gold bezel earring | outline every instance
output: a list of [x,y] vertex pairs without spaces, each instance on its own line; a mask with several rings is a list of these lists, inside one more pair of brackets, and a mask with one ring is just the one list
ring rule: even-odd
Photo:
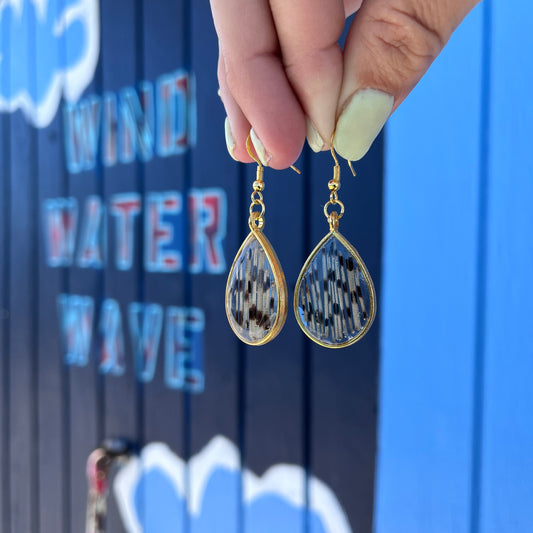
[[257,164],[256,177],[254,182],[248,221],[250,232],[237,252],[228,276],[225,297],[225,308],[229,324],[238,338],[246,344],[257,346],[265,344],[275,338],[281,330],[286,320],[288,309],[288,295],[285,277],[277,256],[266,236],[263,234],[265,207],[262,193],[264,189],[263,166],[251,149],[251,140],[249,135],[246,142],[247,152]]
[[[360,340],[369,330],[375,317],[377,304],[374,286],[369,272],[357,251],[338,231],[339,221],[344,214],[344,204],[337,198],[340,187],[340,167],[331,140],[331,152],[335,163],[333,177],[328,183],[330,198],[324,207],[324,211],[330,230],[311,252],[303,267],[297,280],[294,297],[294,311],[298,324],[307,336],[316,343],[326,348],[341,348],[346,347]],[[349,161],[350,168],[355,177],[353,169]]]

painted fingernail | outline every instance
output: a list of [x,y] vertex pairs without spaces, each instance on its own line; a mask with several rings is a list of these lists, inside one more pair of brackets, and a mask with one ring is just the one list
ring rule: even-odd
[[306,117],[306,135],[308,143],[311,148],[315,152],[321,152],[325,145],[324,141],[308,117]]
[[355,93],[345,106],[337,122],[334,140],[334,147],[339,154],[346,159],[356,161],[362,158],[368,151],[373,142],[383,127],[392,110],[394,100],[393,96],[374,89],[362,89]]
[[234,156],[235,142],[232,133],[228,118],[226,117],[224,124],[225,136],[226,141],[227,149],[231,157],[236,161],[237,161],[236,157]]
[[264,166],[268,166],[272,156],[269,152],[267,152],[262,142],[257,136],[253,128],[250,131],[250,137],[255,150],[258,157],[261,162]]

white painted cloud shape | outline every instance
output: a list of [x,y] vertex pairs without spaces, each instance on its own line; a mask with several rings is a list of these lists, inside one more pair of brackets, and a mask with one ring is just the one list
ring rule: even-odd
[[56,114],[62,97],[71,102],[77,101],[94,77],[100,49],[99,0],[0,0],[0,112],[12,112],[22,110],[29,122],[40,128],[48,126]]
[[[224,436],[215,436],[204,449],[190,460],[188,465],[163,443],[153,443],[146,446],[139,457],[131,459],[117,474],[114,485],[114,491],[127,533],[144,533],[136,503],[137,491],[144,477],[156,471],[163,473],[176,496],[187,510],[193,524],[198,519],[203,519],[202,525],[205,529],[206,519],[200,515],[206,510],[206,499],[217,500],[227,496],[227,491],[238,489],[238,483],[234,482],[218,485],[217,493],[210,493],[209,485],[215,476],[225,472],[229,481],[229,473],[237,480],[240,473],[240,460],[238,448]],[[245,513],[254,513],[254,505],[261,503],[263,511],[271,509],[270,518],[275,522],[273,514],[279,509],[280,501],[291,512],[301,514],[305,507],[305,474],[303,468],[296,465],[278,464],[268,469],[260,478],[246,468],[242,474],[242,496]],[[327,533],[352,533],[347,518],[336,497],[329,487],[314,477],[309,478],[309,512],[317,526],[312,530]],[[221,513],[213,519],[218,531],[231,531],[222,522],[231,513]],[[149,519],[150,513],[165,513],[165,506],[160,509],[144,509],[144,519]],[[189,500],[185,502],[187,479],[189,484]],[[180,531],[179,525],[174,524],[168,531]],[[277,528],[277,533],[284,533],[282,525]],[[158,501],[157,495],[149,501]],[[270,505],[275,500],[276,506]],[[178,503],[172,507],[180,507]],[[249,526],[248,531],[254,531]]]

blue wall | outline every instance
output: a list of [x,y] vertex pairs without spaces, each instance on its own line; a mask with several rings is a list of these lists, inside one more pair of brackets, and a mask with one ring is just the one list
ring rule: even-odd
[[533,120],[533,103],[530,93],[532,78],[530,52],[533,46],[530,3],[520,1],[511,6],[485,0],[464,22],[424,79],[390,121],[387,135],[382,310],[383,316],[375,528],[378,533],[512,533],[533,531],[533,458],[533,397],[530,390],[533,377],[533,292],[530,279],[533,272],[533,208],[533,165],[531,161],[531,124]]
[[[84,461],[104,437],[123,436],[145,450],[123,473],[116,498],[110,498],[109,531],[123,531],[125,523],[166,524],[172,532],[199,532],[214,520],[227,533],[269,531],[388,533],[527,533],[533,530],[533,401],[530,392],[533,375],[533,292],[529,278],[533,270],[533,168],[530,151],[533,104],[530,95],[531,6],[522,0],[512,8],[486,0],[469,16],[425,78],[389,122],[385,150],[384,245],[381,258],[382,138],[357,166],[357,180],[343,172],[343,198],[349,199],[341,230],[358,248],[374,278],[381,303],[373,330],[356,346],[333,352],[310,344],[290,317],[278,339],[256,350],[238,343],[225,322],[223,302],[227,270],[246,231],[247,200],[255,168],[234,163],[226,153],[223,132],[224,111],[216,93],[217,43],[207,2],[180,0],[49,0],[43,17],[28,0],[17,11],[5,3],[0,9],[0,483],[0,528],[3,533],[83,531],[87,493]],[[291,294],[305,257],[328,229],[321,211],[331,170],[330,155],[305,152],[297,165],[304,173],[266,171],[267,233],[282,262]],[[163,316],[163,332],[153,352],[140,350],[133,327],[147,309]],[[137,209],[128,231],[117,202],[127,200]],[[74,254],[64,232],[77,215]],[[379,414],[377,486],[374,492],[377,401]],[[305,192],[292,198],[290,211],[281,201],[288,189]],[[80,326],[92,315],[90,343],[84,346],[87,332]],[[57,22],[66,9],[75,15],[68,26]],[[98,206],[109,208],[97,232]],[[170,242],[153,236],[174,229]],[[380,362],[380,402],[375,395]]]

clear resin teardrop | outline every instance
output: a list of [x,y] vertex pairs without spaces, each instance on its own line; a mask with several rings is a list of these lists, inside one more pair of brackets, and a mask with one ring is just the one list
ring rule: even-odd
[[229,323],[235,334],[244,342],[251,345],[260,345],[270,341],[278,334],[285,322],[287,315],[287,290],[285,278],[277,257],[267,238],[259,231],[251,231],[243,243],[236,256],[229,274],[226,289],[226,312]]
[[334,348],[345,347],[359,340],[369,329],[374,319],[376,311],[376,300],[375,291],[371,277],[361,258],[353,246],[337,231],[331,230],[320,242],[313,251],[302,268],[295,290],[294,307],[297,320],[304,331],[312,340],[325,347]]

